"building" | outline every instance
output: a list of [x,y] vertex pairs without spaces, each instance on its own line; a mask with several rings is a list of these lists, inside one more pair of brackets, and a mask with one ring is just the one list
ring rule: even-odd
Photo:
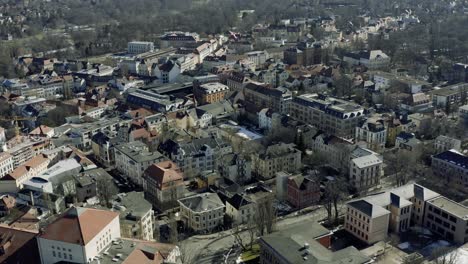
[[7,192],[14,193],[18,191],[23,188],[23,183],[29,180],[34,177],[38,176],[42,173],[47,170],[50,160],[47,156],[43,155],[37,155],[26,162],[22,165],[16,168],[11,172],[6,175],[0,179],[0,192]]
[[404,149],[410,151],[417,151],[421,149],[422,145],[422,141],[416,138],[415,134],[402,131],[397,136],[395,142],[395,147],[397,148]]
[[144,186],[145,198],[153,204],[157,209],[164,210],[173,207],[177,204],[177,200],[183,197],[185,189],[183,174],[179,167],[173,161],[165,161],[153,164],[146,169],[143,177],[144,179]]
[[364,117],[364,108],[357,104],[340,99],[318,94],[304,94],[294,98],[290,105],[290,116],[295,119],[304,123],[313,125],[326,133],[341,137],[350,138],[354,137],[356,128],[360,122]]
[[368,51],[354,52],[348,53],[343,56],[343,61],[351,65],[362,65],[366,67],[370,70],[374,70],[385,69],[389,67],[390,61],[390,57],[384,53],[380,50],[371,50],[373,51]]
[[75,207],[68,210],[53,222],[47,226],[37,239],[41,263],[73,262],[76,263],[89,263],[97,256],[101,254],[114,240],[120,237],[119,213],[115,212],[86,208]]
[[267,108],[265,108],[258,112],[258,122],[259,128],[263,129],[267,131],[273,131],[281,126],[281,122],[283,117],[281,114],[274,112]]
[[287,201],[296,208],[301,209],[315,204],[319,201],[321,197],[320,190],[320,185],[317,180],[313,178],[309,175],[303,175],[299,174],[294,176],[289,177],[287,181]]
[[468,243],[468,207],[453,201],[445,197],[440,196],[426,202],[424,221],[424,227],[448,240],[460,244]]
[[462,125],[464,125],[464,127],[468,127],[468,105],[462,105],[464,106],[460,106],[458,110],[459,122],[461,122]]
[[204,194],[199,194],[186,198],[181,199],[178,201],[180,206],[180,219],[184,222],[185,226],[193,230],[198,233],[207,233],[211,232],[224,223],[225,206],[217,194],[213,193],[202,193]]
[[10,214],[11,210],[16,207],[16,198],[10,195],[6,194],[7,195],[2,195],[0,198],[0,217],[2,217]]
[[257,206],[247,195],[235,193],[233,196],[226,200],[226,214],[230,219],[234,225],[246,224],[250,223],[251,225],[254,219],[257,208]]
[[252,171],[253,175],[262,179],[270,179],[274,177],[276,173],[282,171],[291,172],[295,172],[299,170],[302,166],[301,159],[302,154],[300,150],[296,149],[294,144],[279,143],[274,145],[268,146],[265,150],[253,153],[251,157],[252,161]]
[[400,233],[408,230],[412,226],[422,226],[425,219],[425,210],[427,202],[432,199],[440,196],[439,194],[416,184],[409,184],[378,194],[372,195],[346,203],[346,213],[344,226],[346,230],[359,239],[369,244],[385,240],[389,232]]
[[461,151],[461,140],[442,135],[439,135],[434,141],[434,148],[437,154],[438,153],[439,153],[447,151],[453,149],[457,151]]
[[468,157],[454,150],[449,150],[432,156],[432,160],[431,167],[435,176],[439,177],[447,184],[452,184],[459,187],[464,188],[468,186]]
[[[118,261],[122,263],[140,263],[163,264],[176,264],[181,263],[181,253],[178,247],[174,245],[131,239],[120,238],[115,240],[105,251],[107,253],[91,261],[90,264],[114,264]],[[116,261],[116,256],[118,256],[118,260]]]
[[230,180],[237,183],[242,184],[250,181],[252,176],[252,164],[251,160],[246,157],[242,155],[233,153],[230,153],[222,156],[218,169],[222,177],[228,178]]
[[154,76],[158,78],[160,83],[164,84],[177,82],[178,78],[182,72],[182,69],[180,64],[177,60],[173,60],[171,59],[161,64],[153,64],[152,69],[152,76]]
[[300,42],[296,47],[287,48],[284,52],[284,63],[291,65],[298,65],[306,67],[311,65],[318,64],[322,63],[322,53],[321,44],[317,43]]
[[37,240],[36,242],[37,231],[30,231],[23,228],[19,228],[10,226],[0,226],[0,248],[1,252],[0,257],[0,263],[9,263],[24,264],[37,263],[39,259],[39,254]]
[[432,102],[435,107],[441,108],[445,110],[450,110],[452,107],[461,105],[466,104],[468,96],[468,83],[459,83],[438,89],[432,90]]
[[285,114],[289,113],[289,105],[292,99],[292,94],[288,89],[282,88],[269,88],[263,84],[255,83],[246,83],[244,90],[245,101],[253,105],[257,108],[256,115],[261,109],[268,108],[272,110],[271,111]]
[[384,121],[380,119],[370,119],[366,120],[362,120],[356,128],[356,132],[355,137],[356,142],[361,142],[361,141],[366,143],[366,148],[378,152],[384,150],[386,142],[387,136],[387,131],[384,124]]
[[310,264],[330,264],[338,263],[361,264],[369,263],[370,259],[362,253],[352,246],[340,250],[334,251],[328,250],[331,246],[331,232],[319,224],[309,220],[300,223],[294,224],[283,230],[277,231],[267,235],[263,236],[259,239],[260,249],[260,264],[295,264],[299,263]]
[[354,145],[351,141],[332,135],[328,135],[320,131],[318,131],[311,137],[310,141],[306,139],[305,145],[318,154],[325,158],[326,162],[331,166],[339,170],[348,171],[349,167],[350,152],[354,149]]
[[113,166],[115,163],[115,158],[114,145],[118,142],[116,137],[117,133],[113,132],[103,131],[105,132],[99,132],[91,137],[91,145],[93,152],[96,161],[103,165],[107,167]]
[[174,111],[180,109],[184,107],[184,100],[179,98],[175,98],[168,95],[163,95],[151,91],[137,90],[128,94],[126,101],[129,104],[135,106],[142,107],[157,111],[163,113]]
[[150,52],[154,51],[154,44],[153,42],[133,41],[131,42],[129,42],[127,46],[127,52],[130,54],[139,54],[143,53]]
[[149,241],[153,241],[154,225],[154,212],[152,209],[152,204],[145,200],[143,192],[134,192],[124,193],[118,197],[114,204],[114,208],[116,208],[120,214],[120,224],[121,236],[127,238],[137,239]]
[[172,47],[177,48],[191,46],[195,44],[199,41],[199,36],[197,33],[183,32],[167,32],[162,36],[160,38],[160,44],[161,48],[165,48]]
[[14,161],[12,155],[7,152],[1,152],[0,155],[0,178],[4,177],[7,174],[13,171],[14,167]]
[[194,86],[194,95],[196,100],[199,105],[208,104],[212,103],[219,102],[225,99],[226,94],[229,92],[229,87],[223,84],[215,82],[211,83],[206,83],[199,85]]
[[353,154],[357,151],[356,150],[351,153],[351,158],[349,168],[349,174],[350,184],[357,190],[365,190],[378,185],[383,174],[383,161],[381,157],[375,153],[368,151],[364,149],[359,149],[359,152],[365,152],[362,154],[360,154],[353,158]]
[[151,165],[162,161],[167,159],[158,151],[150,151],[147,145],[142,142],[138,141],[121,144],[115,146],[115,166],[117,170],[127,177],[133,182],[141,186],[142,186],[143,182],[143,178],[142,177],[145,170]]

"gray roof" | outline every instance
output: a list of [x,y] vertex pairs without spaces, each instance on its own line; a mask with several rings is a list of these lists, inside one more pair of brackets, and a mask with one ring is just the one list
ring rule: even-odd
[[[333,252],[322,246],[316,239],[330,234],[330,231],[317,223],[310,220],[294,225],[287,229],[267,235],[261,238],[261,243],[266,244],[280,255],[283,257],[284,263],[288,263],[295,264],[299,263],[310,264],[340,264],[342,263],[357,264],[367,263],[370,259],[353,247],[348,247],[344,249]],[[308,248],[304,247],[308,243]]]
[[202,193],[204,194],[200,194],[186,198],[181,199],[180,198],[179,203],[184,206],[187,207],[193,211],[197,212],[201,212],[211,210],[222,207],[226,207],[225,206],[219,197],[216,193]]
[[120,213],[120,218],[131,220],[135,217],[139,219],[148,213],[152,208],[151,203],[144,199],[144,195],[143,192],[137,192],[133,191],[125,194],[119,197],[115,206],[119,209]]
[[468,207],[465,206],[459,203],[453,201],[445,197],[441,196],[427,202],[445,211],[458,217],[462,219],[468,220]]
[[164,157],[160,152],[156,151],[151,152],[147,150],[147,145],[142,142],[138,141],[127,143],[116,145],[115,147],[116,149],[136,162],[140,163],[141,162],[145,162],[157,160],[162,159],[164,159]]

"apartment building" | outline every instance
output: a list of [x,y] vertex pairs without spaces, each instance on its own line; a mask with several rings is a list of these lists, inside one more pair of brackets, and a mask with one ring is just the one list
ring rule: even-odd
[[257,83],[246,83],[244,90],[245,101],[253,105],[258,109],[258,113],[261,109],[268,108],[272,110],[271,111],[285,114],[289,113],[289,105],[292,99],[292,94],[288,89],[282,88],[269,88],[263,84]]
[[223,84],[215,82],[211,82],[213,83],[205,83],[198,86],[198,85],[194,86],[194,95],[199,105],[208,104],[218,102],[224,100],[224,99],[226,95],[229,91],[229,87]]
[[294,144],[277,143],[268,147],[262,151],[252,154],[252,174],[262,179],[270,179],[274,177],[276,173],[281,171],[290,172],[295,172],[299,170],[302,166],[301,159],[301,151],[295,148]]
[[461,140],[442,135],[439,135],[434,141],[434,148],[437,153],[444,152],[453,149],[457,151],[461,151]]
[[0,178],[4,177],[7,174],[13,171],[14,167],[14,161],[12,155],[7,152],[1,152],[0,155]]
[[409,230],[410,227],[415,225],[420,226],[424,223],[426,203],[430,200],[440,196],[439,194],[421,186],[416,184],[409,184],[378,194],[372,195],[346,203],[346,213],[344,225],[345,229],[359,239],[369,244],[385,240],[389,232],[399,233]]
[[160,44],[161,48],[165,48],[172,47],[177,48],[189,46],[193,45],[198,41],[201,39],[197,33],[185,32],[175,31],[173,32],[167,32],[162,36],[160,38]]
[[77,207],[72,207],[57,219],[47,226],[41,234],[37,237],[41,263],[57,263],[61,262],[84,263],[89,263],[97,256],[101,254],[115,239],[120,238],[119,213],[109,211]]
[[286,197],[288,202],[296,208],[301,209],[315,204],[319,201],[321,196],[320,191],[320,185],[316,179],[314,179],[309,175],[303,175],[299,174],[294,176],[289,177],[287,181],[287,193]]
[[121,236],[127,238],[139,239],[149,241],[153,240],[154,226],[154,212],[152,209],[152,204],[145,199],[142,192],[136,192],[131,192],[119,195],[114,206],[120,214],[120,222]]
[[224,223],[225,206],[217,194],[213,193],[205,193],[181,199],[178,201],[180,206],[180,217],[187,227],[199,233],[209,233],[219,226]]
[[468,157],[454,150],[449,150],[432,156],[432,160],[431,167],[435,175],[439,177],[447,184],[455,184],[455,185],[463,188],[468,186]]
[[441,196],[427,201],[425,208],[424,225],[426,228],[450,241],[461,244],[468,243],[468,207],[453,201],[445,197]]
[[37,176],[46,171],[49,164],[51,160],[45,155],[40,154],[32,158],[6,175],[0,179],[0,192],[7,192],[14,193],[18,191],[23,188],[23,183]]
[[145,181],[143,185],[146,199],[152,203],[157,208],[163,210],[167,208],[170,208],[177,204],[177,200],[183,197],[184,193],[184,183],[183,174],[177,164],[171,161],[165,161],[153,164],[146,169],[143,177]]
[[346,172],[349,168],[349,154],[354,149],[354,145],[351,141],[332,135],[328,135],[318,130],[312,137],[306,139],[306,145],[310,148],[315,152],[323,156],[329,165],[337,169],[340,169]]
[[350,184],[357,190],[365,190],[375,186],[380,183],[380,179],[383,175],[383,161],[381,156],[369,150],[360,148],[356,148],[352,153],[351,151],[351,157],[349,167],[349,174]]
[[229,216],[233,223],[238,225],[241,224],[246,224],[254,220],[255,215],[257,207],[256,203],[253,202],[247,195],[241,194],[236,193],[230,198],[226,200],[226,215]]
[[310,124],[315,126],[326,133],[340,137],[351,138],[355,136],[355,130],[359,123],[364,117],[364,108],[357,104],[340,99],[318,94],[304,94],[294,98],[290,105],[290,116],[293,118],[306,124]]
[[466,99],[468,96],[468,83],[460,83],[437,89],[433,90],[432,95],[432,101],[434,106],[441,108],[446,109],[459,105],[466,103]]
[[361,120],[361,121],[356,128],[356,132],[354,137],[357,142],[365,142],[368,149],[379,152],[384,149],[387,137],[387,131],[385,127],[384,121],[380,119],[371,118],[367,120]]
[[167,159],[160,152],[156,151],[150,151],[147,145],[142,142],[138,141],[126,143],[120,144],[115,146],[115,166],[117,170],[127,177],[133,182],[141,186],[143,183],[143,179],[142,177],[145,170],[151,165],[162,161]]

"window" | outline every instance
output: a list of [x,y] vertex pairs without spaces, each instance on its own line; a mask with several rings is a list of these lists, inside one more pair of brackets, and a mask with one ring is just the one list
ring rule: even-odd
[[53,258],[54,257],[56,257],[56,255],[55,251],[52,251]]
[[73,260],[73,258],[71,254],[69,254],[69,259],[72,260]]

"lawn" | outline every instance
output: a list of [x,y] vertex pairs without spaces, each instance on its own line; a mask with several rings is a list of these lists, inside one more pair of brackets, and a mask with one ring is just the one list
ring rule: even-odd
[[259,258],[260,252],[260,245],[258,244],[254,244],[251,250],[245,251],[241,253],[240,260],[244,263],[254,263],[253,261]]

